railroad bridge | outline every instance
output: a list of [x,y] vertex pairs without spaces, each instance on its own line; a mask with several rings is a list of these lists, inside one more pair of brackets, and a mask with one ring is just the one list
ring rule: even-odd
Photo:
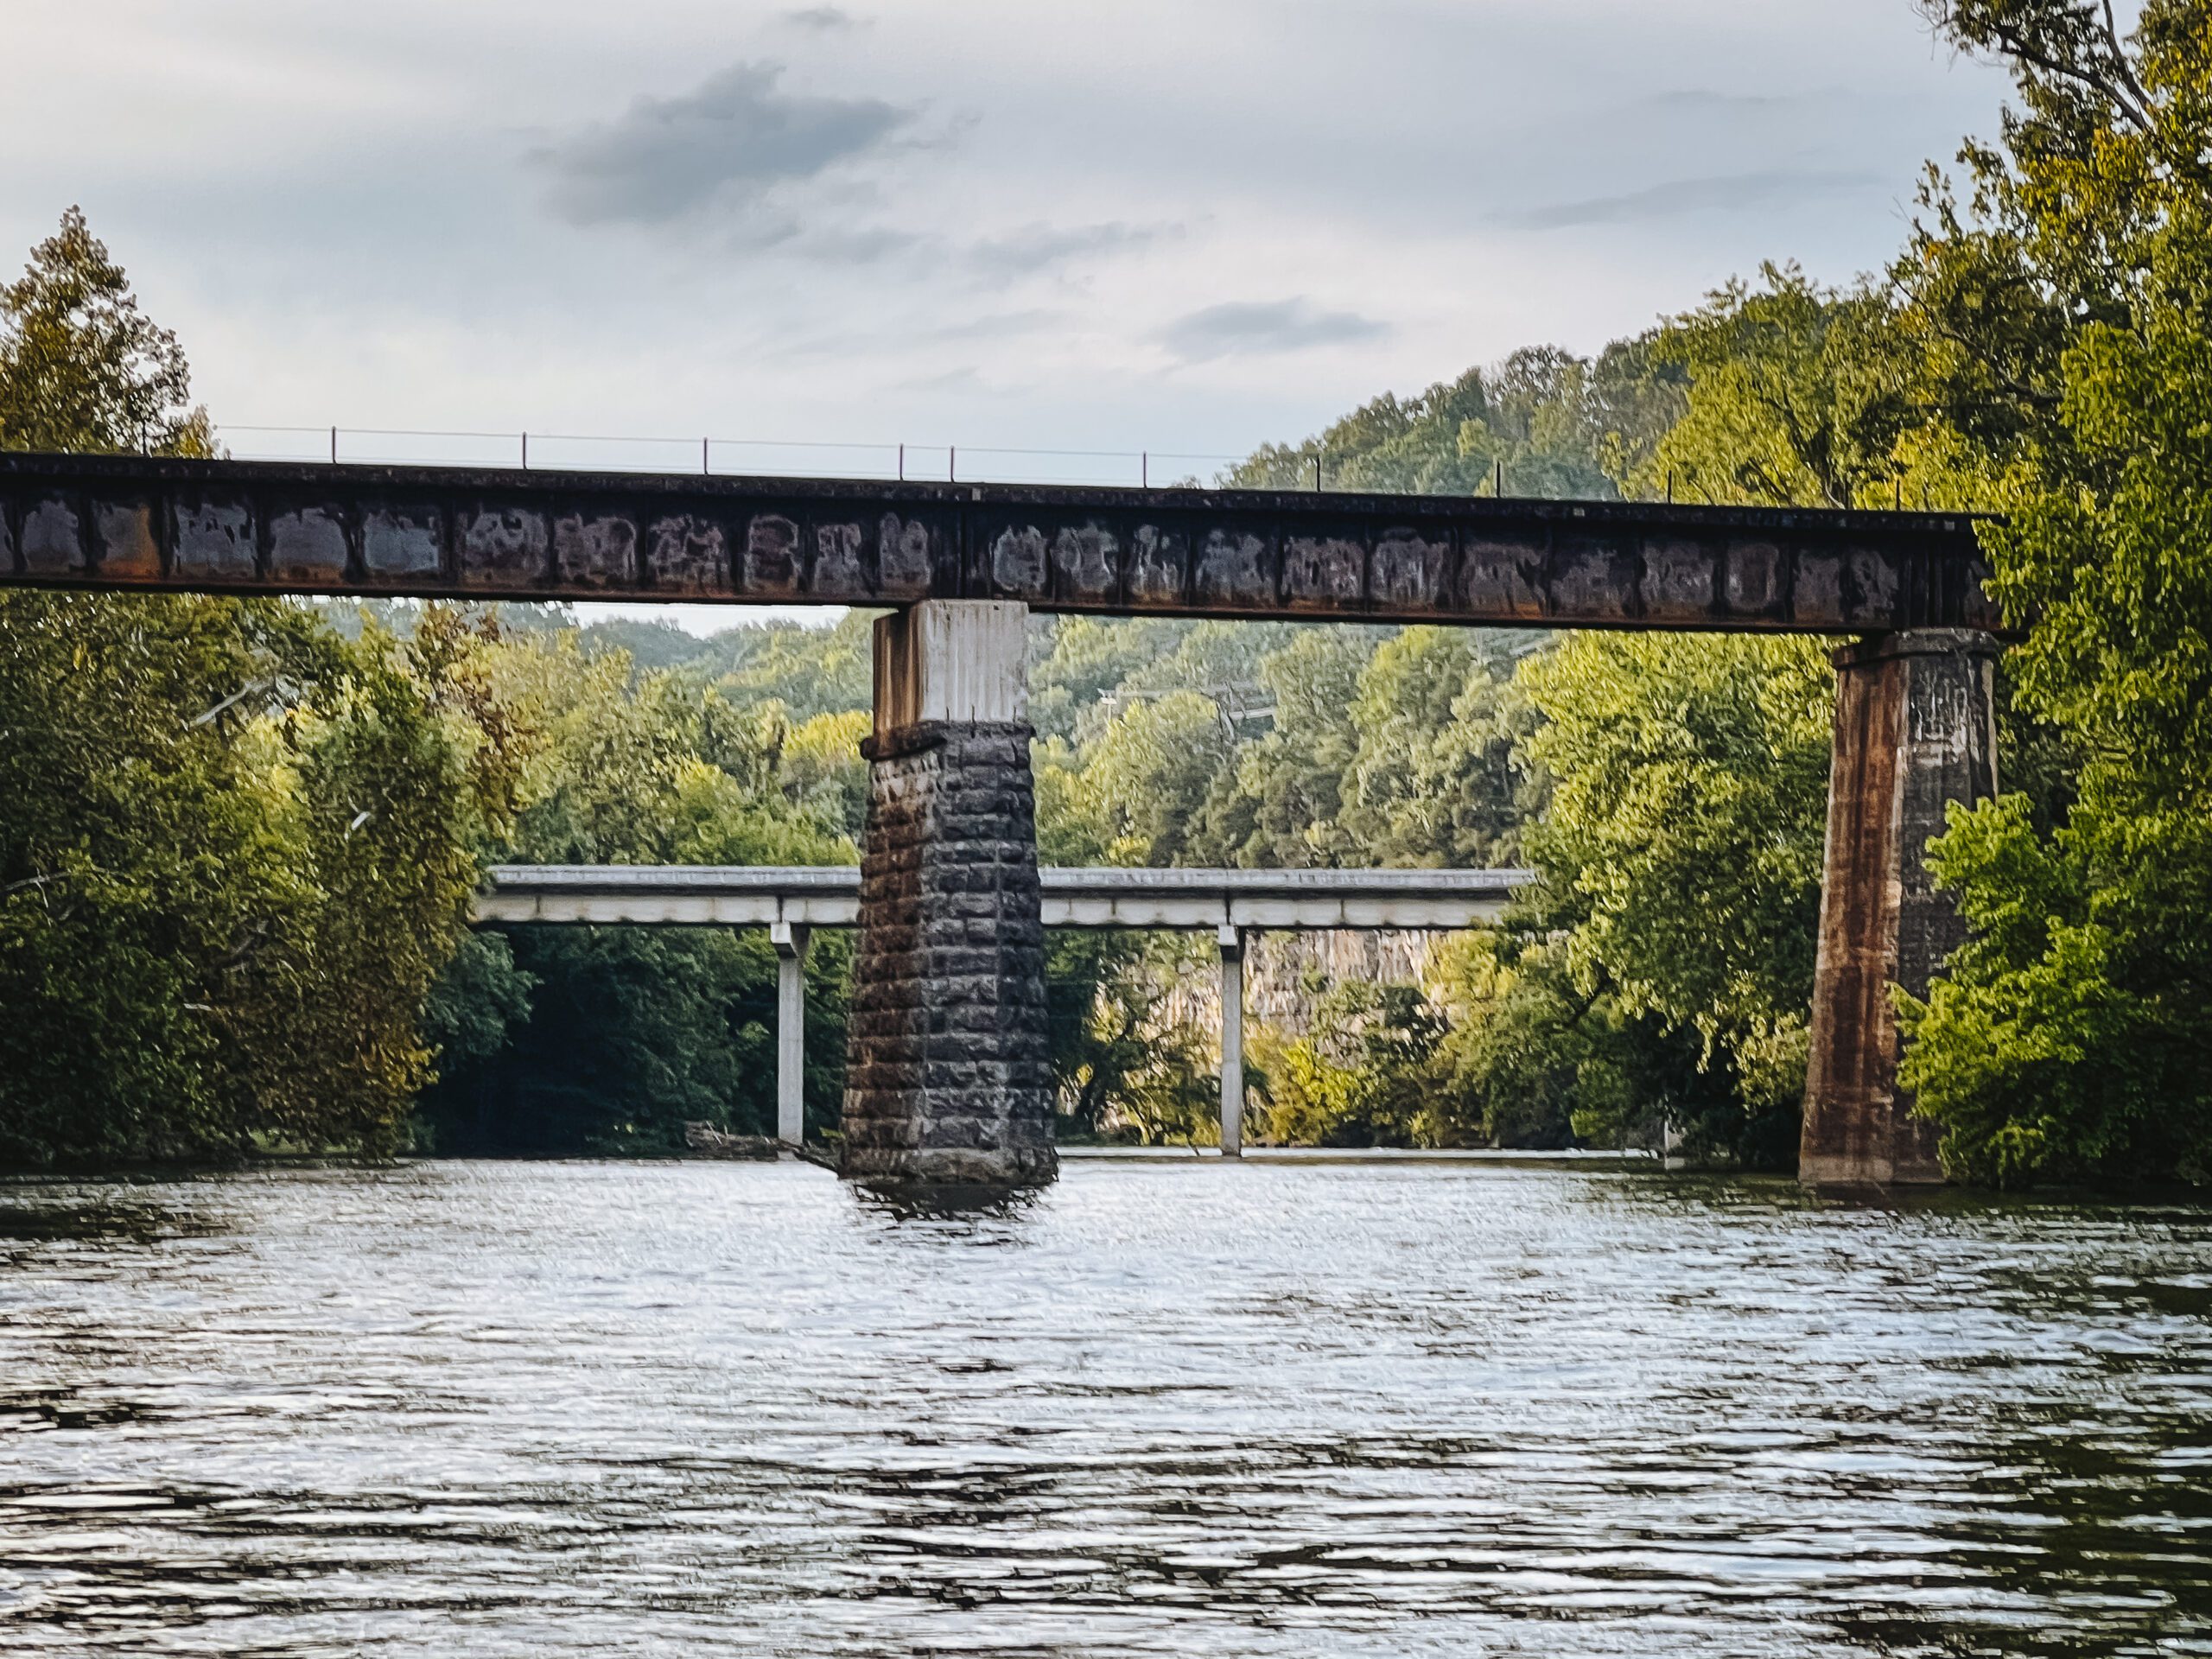
[[2003,629],[1966,516],[1287,492],[1076,488],[0,454],[0,584],[125,590],[876,607],[875,701],[849,1067],[846,1173],[868,1181],[1027,1183],[1051,1179],[1041,922],[1022,660],[1028,611],[1842,635],[1801,1178],[1815,1185],[1936,1180],[1933,1140],[1898,1092],[1891,982],[1921,994],[1962,931],[1923,856],[1949,804],[1995,791],[1993,672]]

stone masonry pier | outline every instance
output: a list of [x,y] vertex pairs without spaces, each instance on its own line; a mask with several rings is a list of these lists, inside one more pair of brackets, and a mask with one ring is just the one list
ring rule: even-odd
[[860,899],[860,938],[849,1021],[842,1173],[874,1185],[1007,1186],[1046,1183],[1055,1176],[1041,910],[1023,669],[1027,610],[1016,603],[925,601],[875,625],[876,723],[863,748],[871,767]]

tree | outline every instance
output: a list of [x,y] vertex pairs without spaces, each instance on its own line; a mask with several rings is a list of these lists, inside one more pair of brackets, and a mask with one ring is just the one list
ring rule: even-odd
[[0,594],[0,991],[11,1016],[0,1023],[0,1163],[14,1166],[184,1155],[243,1146],[251,1128],[251,1102],[219,1019],[275,916],[301,901],[280,842],[252,798],[236,740],[246,717],[233,710],[188,724],[264,680],[276,654],[268,636],[282,619],[257,609],[242,630],[235,616],[197,601],[161,602],[138,611],[75,595]]
[[1298,445],[1265,445],[1225,476],[1224,482],[1252,487],[1343,489],[1460,495],[1488,494],[1502,473],[1510,495],[1610,499],[1676,413],[1682,376],[1675,365],[1656,360],[1643,339],[1610,346],[1594,364],[1553,346],[1522,348],[1494,366],[1473,368],[1408,400],[1387,393]]
[[1234,749],[1233,764],[1217,765],[1179,861],[1260,868],[1325,868],[1344,862],[1351,847],[1340,822],[1344,780],[1356,746],[1351,715],[1360,673],[1379,636],[1370,630],[1337,626],[1297,628],[1286,644],[1262,659],[1258,675],[1273,709],[1272,730]]
[[1173,1006],[1194,963],[1191,941],[1173,936],[1124,930],[1058,930],[1048,938],[1047,987],[1056,1109],[1068,1129],[1091,1137],[1133,1130],[1146,1142],[1175,1137],[1211,1139],[1217,1133],[1206,1046]]
[[[1582,634],[1522,667],[1520,687],[1545,721],[1524,741],[1525,763],[1543,773],[1550,790],[1544,816],[1524,833],[1542,882],[1519,908],[1520,946],[1497,964],[1514,976],[1490,989],[1491,1002],[1526,985],[1510,1005],[1541,1027],[1574,1033],[1563,1056],[1584,1096],[1576,1111],[1610,1102],[1611,1116],[1695,1102],[1703,1135],[1719,1151],[1765,1159],[1795,1122],[1802,1090],[1821,876],[1834,677],[1817,644],[1799,639]],[[1602,1028],[1694,1035],[1694,1076],[1657,1088],[1648,1067],[1611,1065],[1611,1084],[1598,1090],[1605,1052],[1588,1050],[1593,1007]],[[1705,1122],[1715,1092],[1732,1102],[1733,1122]],[[1588,1134],[1607,1113],[1576,1122]]]
[[1588,913],[1588,903],[1572,892],[1545,886],[1523,897],[1505,927],[1467,935],[1446,951],[1440,971],[1447,1027],[1440,1057],[1449,1068],[1449,1084],[1435,1090],[1431,1109],[1438,1143],[1557,1148],[1581,1144],[1657,1146],[1669,1128],[1686,1157],[1787,1169],[1795,1154],[1796,1114],[1769,1107],[1749,1113],[1726,1053],[1708,1053],[1695,1028],[1628,1007],[1602,966],[1593,974],[1573,960],[1573,930]]
[[1348,1147],[1452,1144],[1440,1053],[1445,1021],[1416,985],[1353,982],[1314,986],[1315,1015],[1310,1030],[1289,1040],[1263,1031],[1255,1055],[1262,1122],[1268,1139],[1280,1143]]
[[1074,741],[1080,732],[1089,734],[1109,717],[1107,699],[1148,665],[1173,657],[1197,625],[1185,621],[1159,619],[1106,619],[1071,615],[1044,619],[1044,645],[1029,669],[1030,720],[1041,738]]
[[[0,1165],[81,1165],[240,1153],[272,1146],[393,1150],[430,1058],[416,1026],[423,996],[459,937],[475,874],[469,842],[500,813],[498,760],[461,730],[467,719],[434,688],[435,671],[378,629],[344,641],[306,609],[273,601],[10,592],[0,598]],[[207,453],[206,416],[186,408],[189,379],[176,341],[142,316],[121,272],[73,209],[18,282],[0,291],[0,442],[59,448]]]
[[1510,692],[1510,672],[1484,650],[1480,637],[1464,630],[1415,626],[1382,641],[1361,670],[1350,715],[1355,741],[1340,789],[1344,832],[1376,866],[1488,868],[1508,864],[1516,854],[1519,828],[1529,805],[1512,759],[1514,742],[1529,729],[1528,704]]
[[[452,1039],[442,1077],[423,1095],[419,1115],[424,1140],[439,1152],[659,1154],[681,1149],[688,1120],[751,1133],[772,1133],[776,963],[765,937],[721,929],[515,928],[459,956],[432,1004],[438,1030]],[[642,673],[620,649],[592,649],[572,631],[486,639],[477,673],[521,757],[512,830],[493,839],[488,855],[523,862],[850,863],[856,849],[843,830],[848,791],[863,721],[823,715],[794,729],[781,700],[734,697],[690,663]],[[808,958],[807,1117],[815,1130],[834,1127],[842,1087],[843,989],[849,978],[850,943],[827,933],[817,938]]]
[[1183,862],[1200,803],[1234,746],[1216,704],[1195,691],[1177,691],[1163,696],[1136,700],[1117,715],[1087,755],[1083,778],[1107,828],[1106,861],[1156,866]]
[[873,626],[879,613],[855,610],[828,628],[811,628],[788,622],[741,626],[715,636],[693,662],[711,671],[715,655],[728,652],[728,664],[715,682],[730,701],[740,703],[771,697],[783,704],[795,721],[872,708]]
[[462,929],[477,869],[468,848],[484,804],[471,794],[467,764],[389,635],[342,643],[299,609],[274,602],[12,594],[0,606],[0,792],[11,804],[0,832],[0,983],[18,1016],[0,1038],[0,1161],[80,1163],[242,1152],[257,1144],[392,1150],[429,1061],[416,1025],[422,1001]]
[[35,247],[24,276],[0,290],[0,448],[109,451],[136,449],[169,454],[207,454],[213,449],[205,410],[189,406],[189,371],[176,337],[143,315],[124,273],[90,231],[80,208],[67,210],[55,235]]
[[1656,494],[1674,480],[1683,499],[1840,507],[1880,505],[1898,476],[1891,452],[1913,418],[1888,302],[1870,283],[1838,292],[1813,283],[1796,265],[1766,263],[1758,288],[1737,280],[1708,296],[1704,306],[1670,320],[1650,343],[1652,357],[1684,371],[1688,385],[1681,414],[1652,448],[1636,480],[1640,494]]
[[2047,1179],[2212,1180],[2212,22],[2197,0],[2150,0],[2125,38],[2107,8],[2075,0],[1976,0],[1933,9],[1955,41],[2007,62],[2020,95],[1999,145],[1967,149],[1973,200],[1962,209],[1938,183],[1899,278],[1913,293],[1915,322],[1951,350],[1936,359],[1950,410],[1986,393],[1999,414],[1961,428],[1986,451],[2008,521],[1985,528],[1999,601],[2032,630],[2017,653],[2020,701],[2064,732],[2082,755],[2077,799],[2058,828],[2039,827],[2023,804],[2003,798],[1955,817],[1934,854],[1975,932],[1924,1003],[1904,1001],[1905,1080],[1943,1130],[1946,1161],[1970,1177],[2011,1183]]

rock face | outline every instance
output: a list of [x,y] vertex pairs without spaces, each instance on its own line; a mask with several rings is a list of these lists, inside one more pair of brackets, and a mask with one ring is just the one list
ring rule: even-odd
[[1964,940],[1966,930],[1951,896],[1936,889],[1925,856],[1928,840],[1943,830],[1948,804],[1980,801],[1997,790],[1993,676],[1999,644],[1991,635],[1969,630],[1928,629],[1884,636],[1839,651],[1836,722],[1799,1179],[1813,1186],[1932,1183],[1942,1179],[1934,1126],[1912,1116],[1910,1096],[1896,1083],[1900,1040],[1890,987],[1923,997],[1944,959]]
[[1400,931],[1256,932],[1249,947],[1247,1001],[1251,1017],[1281,1026],[1294,1036],[1312,1028],[1319,996],[1346,982],[1361,981],[1377,985],[1426,983],[1433,951],[1455,936],[1448,932]]
[[859,945],[849,1020],[842,1174],[874,1185],[1014,1186],[1050,1182],[1058,1171],[1052,1141],[1043,939],[1027,722],[923,721],[874,735],[864,747],[871,762],[870,795],[862,867]]

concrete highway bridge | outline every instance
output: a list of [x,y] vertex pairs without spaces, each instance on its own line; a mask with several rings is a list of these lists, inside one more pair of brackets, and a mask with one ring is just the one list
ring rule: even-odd
[[845,1173],[868,1182],[1021,1184],[1052,1178],[1039,880],[1036,861],[1022,655],[1028,611],[1825,634],[1852,637],[1836,653],[1840,678],[1801,1177],[1815,1185],[1939,1179],[1932,1139],[1897,1091],[1891,983],[1922,993],[1962,929],[1923,856],[1948,804],[1996,789],[1992,681],[2001,630],[1970,519],[1956,515],[1222,490],[1136,490],[389,467],[0,454],[0,582],[108,590],[877,606],[874,725],[845,1109]]
[[[1039,870],[1042,925],[1210,932],[1216,941],[1220,976],[1219,1129],[1224,1155],[1242,1153],[1243,956],[1248,935],[1262,930],[1454,930],[1497,921],[1515,891],[1535,879],[1527,870],[1259,870],[1046,867]],[[855,867],[494,866],[474,908],[480,924],[766,926],[778,957],[777,1137],[795,1147],[804,1139],[802,1090],[804,1034],[804,962],[812,931],[860,924],[861,871]]]

